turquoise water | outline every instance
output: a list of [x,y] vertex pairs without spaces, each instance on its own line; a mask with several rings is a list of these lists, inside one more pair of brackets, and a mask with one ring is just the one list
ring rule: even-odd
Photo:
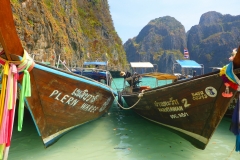
[[[166,84],[172,83],[172,81],[170,80],[162,80],[156,81],[156,79],[154,78],[147,77],[143,77],[140,83],[141,86],[148,86],[153,87],[160,86]],[[120,90],[120,91],[122,90],[124,85],[123,86],[124,81],[123,83],[123,78],[115,78],[112,84],[112,88],[116,90]]]
[[[9,160],[88,160],[203,160],[240,160],[240,154],[234,151],[235,141],[235,136],[228,130],[232,119],[225,117],[221,122],[205,150],[201,150],[194,147],[187,141],[164,127],[144,119],[130,110],[120,110],[115,103],[114,103],[108,113],[102,117],[94,121],[79,127],[64,135],[58,142],[46,149],[43,146],[41,139],[38,135],[30,115],[25,114],[23,129],[20,133],[15,125],[14,128],[11,147],[10,146]],[[122,89],[122,79],[114,79],[113,88]],[[156,80],[149,78],[147,84],[143,85],[154,85]]]

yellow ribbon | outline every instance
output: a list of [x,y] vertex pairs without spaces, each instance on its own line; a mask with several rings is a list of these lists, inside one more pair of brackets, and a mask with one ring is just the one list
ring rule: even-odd
[[6,86],[7,78],[9,70],[9,65],[8,61],[7,61],[4,66],[2,78],[2,86],[0,98],[0,127],[1,127],[3,115],[4,104],[6,92]]
[[[14,100],[16,96],[16,95],[13,96],[15,90],[16,92],[16,87],[15,89],[16,84],[14,84],[14,75],[12,74],[16,74],[16,67],[15,65],[13,71],[11,66],[11,72],[9,65],[13,65],[14,64],[18,65],[18,72],[19,72],[23,71],[24,77],[23,75],[22,85],[19,103],[19,108],[18,117],[19,115],[18,122],[18,130],[21,131],[22,129],[23,118],[24,112],[24,103],[25,97],[30,97],[31,95],[31,88],[29,70],[28,72],[29,67],[34,65],[34,61],[31,58],[26,51],[24,51],[24,55],[20,61],[8,61],[0,57],[1,64],[3,65],[2,84],[2,86],[0,96],[0,131],[3,131],[3,129],[6,129],[7,125],[11,125],[6,123],[3,120],[4,116],[6,116],[4,112],[4,108],[9,110],[13,109],[12,107],[14,106],[16,102],[12,100]],[[3,157],[3,153],[6,145],[3,140],[5,139],[1,139],[1,140],[3,144],[0,144],[0,159],[4,158]],[[0,136],[4,136],[2,138],[5,136],[2,132]],[[7,91],[8,95],[5,95]],[[15,83],[16,83],[16,79],[15,78]],[[10,133],[5,133],[8,134],[12,134]],[[8,91],[5,90],[8,89]]]

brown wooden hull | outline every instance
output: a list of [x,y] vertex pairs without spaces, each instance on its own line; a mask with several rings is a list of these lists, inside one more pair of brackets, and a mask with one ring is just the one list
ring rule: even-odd
[[[46,147],[55,142],[58,138],[71,129],[85,123],[100,117],[110,108],[114,99],[114,94],[111,88],[101,83],[85,77],[48,66],[36,64],[32,70],[32,64],[29,66],[30,59],[27,60],[23,58],[24,64],[27,66],[22,65],[18,72],[22,72],[24,68],[30,71],[31,85],[31,97],[25,98],[26,105],[32,116],[38,130],[39,134],[42,138],[43,142]],[[4,50],[6,57],[2,56],[6,60],[19,61],[19,56],[24,57],[24,50],[23,48],[15,27],[12,14],[11,4],[9,0],[0,0],[0,17],[1,21],[0,26],[0,42]],[[15,63],[19,65],[20,67],[19,63]]]
[[[177,82],[164,86],[148,90],[145,91],[143,96],[133,109],[136,113],[145,118],[151,121],[155,122],[172,129],[181,135],[192,143],[192,144],[201,149],[205,148],[214,132],[221,120],[229,106],[231,101],[234,96],[230,98],[226,98],[222,96],[222,93],[225,92],[225,86],[222,79],[219,75],[219,73],[213,73],[207,75],[196,77],[192,79]],[[138,94],[132,94],[122,93],[122,96],[128,105],[129,107],[134,105],[138,100]],[[230,88],[230,92],[236,93],[236,91]]]
[[96,119],[106,113],[111,106],[114,99],[112,91],[109,87],[95,81],[90,80],[78,75],[72,74],[56,69],[51,68],[37,64],[34,68],[30,73],[32,94],[31,97],[27,98],[26,103],[29,110],[32,115],[40,136],[41,136],[43,142],[46,147],[50,145],[55,142],[58,138],[68,131],[80,125],[85,123]]

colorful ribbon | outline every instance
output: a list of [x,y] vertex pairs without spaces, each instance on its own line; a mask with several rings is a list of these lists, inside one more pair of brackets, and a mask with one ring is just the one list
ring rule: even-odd
[[233,70],[233,64],[231,61],[229,64],[223,67],[220,71],[220,75],[225,83],[228,83],[231,88],[235,90],[237,90],[239,85],[240,85],[240,81],[234,73]]
[[14,119],[16,102],[17,96],[17,80],[19,79],[19,75],[22,71],[23,75],[22,85],[20,93],[18,119],[18,130],[21,131],[22,129],[23,118],[24,112],[24,101],[26,97],[30,97],[31,95],[31,88],[29,71],[33,68],[34,64],[34,62],[25,50],[24,54],[21,60],[22,61],[8,61],[0,57],[0,64],[3,65],[2,83],[2,87],[0,97],[0,159],[5,158],[7,157],[10,145],[12,135],[12,131]]

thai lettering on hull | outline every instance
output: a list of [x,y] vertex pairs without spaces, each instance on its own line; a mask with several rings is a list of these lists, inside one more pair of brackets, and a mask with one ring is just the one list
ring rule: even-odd
[[85,111],[91,112],[93,113],[99,108],[95,106],[90,104],[84,103],[80,108]]
[[191,93],[193,101],[194,100],[199,100],[208,98],[207,94],[206,94],[202,91],[198,91],[200,92]]
[[[186,108],[191,107],[191,103],[189,103],[188,99],[184,97],[184,98],[180,100],[178,99],[174,99],[172,96],[169,100],[157,102],[157,101],[154,102],[154,106],[158,109],[159,112],[169,112],[170,116],[170,118],[174,119],[187,117],[190,115],[186,112]],[[198,91],[191,93],[190,93],[193,101],[200,101],[208,98],[212,98],[217,96],[217,91],[214,87],[210,86],[208,87],[206,87],[204,91]],[[177,111],[179,113],[176,113]],[[175,113],[173,113],[174,111]]]
[[[64,104],[66,104],[70,106],[75,107],[79,101],[83,101],[84,103],[78,108],[81,109],[81,110],[93,113],[98,110],[101,112],[106,108],[111,100],[111,97],[108,98],[108,99],[98,106],[94,105],[94,101],[95,103],[101,96],[97,94],[95,95],[88,93],[88,91],[87,89],[83,90],[77,88],[70,94],[64,94],[58,90],[53,90],[53,92],[48,96],[52,98],[53,98],[58,101],[59,101]],[[101,105],[101,109],[100,107]]]
[[98,98],[99,96],[100,95],[95,95],[95,96],[91,94],[89,94],[87,89],[83,90],[81,90],[77,88],[72,92],[71,96],[72,94],[73,96],[83,100],[84,101],[91,103],[95,102]]

